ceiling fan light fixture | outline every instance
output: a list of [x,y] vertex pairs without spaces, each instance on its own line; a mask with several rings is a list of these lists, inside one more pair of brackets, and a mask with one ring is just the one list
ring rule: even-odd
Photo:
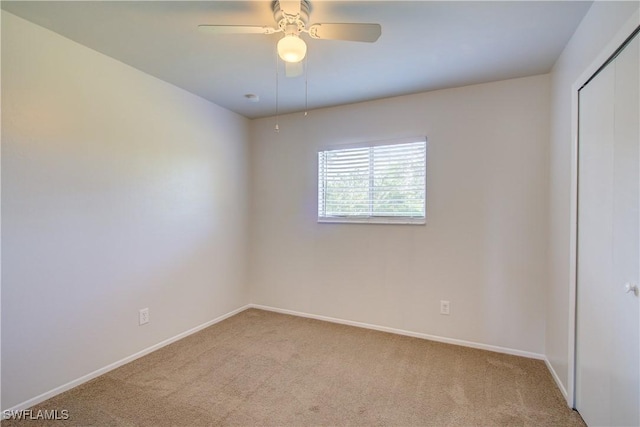
[[280,39],[277,45],[278,54],[283,61],[293,63],[299,62],[305,57],[307,48],[306,43],[295,34],[289,34]]

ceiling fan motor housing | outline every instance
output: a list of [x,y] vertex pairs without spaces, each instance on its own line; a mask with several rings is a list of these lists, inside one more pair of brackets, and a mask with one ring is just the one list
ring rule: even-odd
[[284,12],[281,8],[279,0],[275,0],[272,4],[272,8],[275,21],[278,23],[279,28],[283,30],[287,34],[295,34],[297,35],[305,29],[308,23],[311,10],[311,5],[309,0],[300,0],[300,12],[296,15],[290,15]]

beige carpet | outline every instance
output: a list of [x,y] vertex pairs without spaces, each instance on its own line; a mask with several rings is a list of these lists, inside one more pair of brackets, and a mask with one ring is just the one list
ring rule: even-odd
[[[211,426],[215,425],[282,426],[356,425],[363,426],[584,426],[579,415],[567,407],[543,362],[534,360],[291,316],[250,309],[34,407],[33,409],[67,409],[71,418],[56,425],[135,426]],[[33,421],[3,421],[1,426],[47,424]]]

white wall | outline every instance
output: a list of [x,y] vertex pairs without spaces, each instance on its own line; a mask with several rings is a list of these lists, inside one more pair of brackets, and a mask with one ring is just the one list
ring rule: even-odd
[[[540,354],[544,353],[544,301],[547,276],[549,79],[544,75],[407,96],[313,111],[306,118],[299,114],[280,116],[280,133],[273,132],[274,118],[251,121],[252,215],[250,219],[250,267],[251,301],[257,304],[502,347]],[[429,138],[427,226],[317,224],[317,149],[323,146],[425,134]],[[439,315],[439,300],[451,300],[451,316]]]
[[[2,371],[3,409],[13,406],[249,303],[245,272],[248,139],[248,120],[202,99],[3,11],[2,18]],[[150,307],[151,323],[138,327],[138,308]]]
[[546,354],[558,378],[566,390],[570,389],[568,368],[570,359],[569,340],[569,320],[571,269],[571,235],[573,226],[571,222],[572,209],[571,194],[572,156],[576,155],[572,148],[572,86],[598,56],[626,21],[630,19],[640,3],[636,2],[595,2],[590,9],[555,65],[551,75],[551,137],[550,160],[550,240],[549,261],[550,271],[549,284],[546,297],[547,314],[546,321]]

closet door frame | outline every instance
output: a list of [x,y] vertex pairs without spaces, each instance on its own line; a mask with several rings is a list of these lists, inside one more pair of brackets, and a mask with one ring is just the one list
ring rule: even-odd
[[571,114],[571,166],[570,211],[569,284],[568,360],[568,368],[567,389],[565,390],[562,383],[553,370],[554,379],[565,396],[568,404],[571,408],[575,408],[576,364],[576,333],[577,245],[578,190],[578,145],[579,91],[610,59],[637,29],[640,23],[640,10],[637,10],[634,14],[621,28],[618,32],[572,85]]

